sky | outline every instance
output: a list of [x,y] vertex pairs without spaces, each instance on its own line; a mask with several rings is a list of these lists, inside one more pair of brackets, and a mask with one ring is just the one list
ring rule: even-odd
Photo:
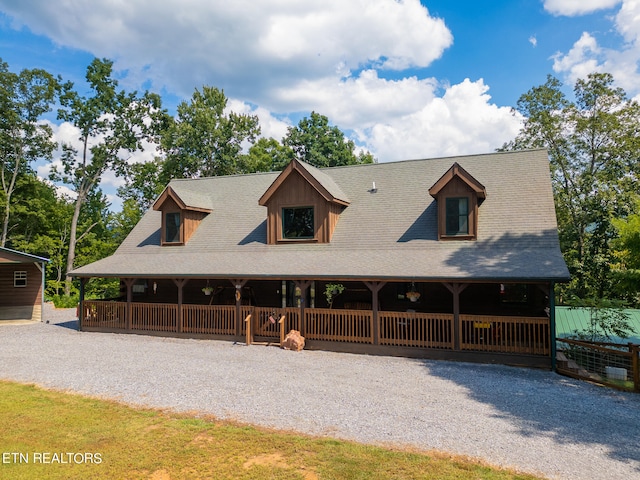
[[[640,0],[419,0],[0,0],[0,56],[14,73],[26,68],[41,68],[74,82],[80,94],[88,94],[84,80],[86,68],[94,57],[113,59],[115,75],[123,89],[159,92],[169,113],[204,85],[223,89],[233,111],[258,115],[263,136],[281,140],[289,127],[314,111],[326,116],[360,147],[373,153],[379,162],[491,152],[517,135],[523,119],[512,110],[521,94],[544,82],[549,73],[561,80],[569,97],[575,80],[595,71],[610,73],[630,97],[640,98]],[[77,130],[50,117],[57,141],[77,143]],[[101,184],[116,211],[120,206],[114,189],[124,181],[107,172]],[[135,155],[131,161],[146,161],[154,156],[153,148]],[[38,163],[38,173],[46,178],[50,163]]]

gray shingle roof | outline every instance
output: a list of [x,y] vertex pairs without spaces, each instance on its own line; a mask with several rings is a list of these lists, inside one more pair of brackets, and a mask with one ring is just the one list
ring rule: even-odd
[[[237,278],[332,278],[453,280],[568,280],[569,274],[559,247],[547,152],[543,150],[524,151],[340,167],[317,170],[331,181],[351,202],[341,214],[330,244],[300,244],[266,245],[266,207],[258,205],[258,200],[278,176],[278,172],[197,179],[174,180],[169,184],[181,196],[186,192],[199,198],[206,197],[213,212],[206,217],[185,246],[160,246],[161,212],[149,210],[113,256],[74,270],[74,276],[189,276]],[[452,166],[456,162],[486,187],[487,197],[479,209],[477,241],[437,241],[436,203],[427,190]],[[377,191],[371,192],[372,181],[376,183]]]

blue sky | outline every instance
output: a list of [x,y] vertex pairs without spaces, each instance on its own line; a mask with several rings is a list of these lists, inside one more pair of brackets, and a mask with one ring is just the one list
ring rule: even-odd
[[[490,152],[515,136],[523,119],[510,112],[520,95],[553,74],[566,83],[569,95],[574,81],[593,71],[609,71],[632,98],[640,93],[637,63],[640,58],[640,2],[629,0],[498,0],[485,2],[440,0],[321,0],[314,1],[284,0],[152,0],[104,1],[0,0],[0,56],[14,72],[24,68],[43,68],[74,82],[81,90],[85,69],[94,56],[113,58],[121,86],[130,89],[150,89],[161,94],[166,107],[173,112],[178,102],[189,98],[195,89],[207,84],[224,89],[233,110],[259,115],[263,135],[281,139],[288,127],[313,110],[323,114],[381,161]],[[74,142],[74,129],[53,119],[57,140]],[[104,190],[110,194],[122,180],[109,173],[103,179]],[[152,150],[134,156],[136,162],[152,158]],[[40,165],[39,172],[45,177],[48,165]]]

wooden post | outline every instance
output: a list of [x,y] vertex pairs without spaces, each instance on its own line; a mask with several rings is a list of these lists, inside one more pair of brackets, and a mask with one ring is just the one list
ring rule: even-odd
[[236,335],[241,337],[241,325],[240,321],[242,313],[241,311],[242,303],[242,289],[248,280],[246,279],[231,279],[229,280],[236,289],[235,293],[236,307],[235,315]]
[[371,290],[372,294],[372,327],[373,345],[379,345],[380,336],[379,313],[379,292],[386,282],[364,282],[367,287]]
[[82,328],[84,317],[84,296],[85,284],[87,280],[86,278],[80,278],[79,304],[78,317],[79,326],[78,327],[80,331]]
[[122,280],[124,281],[126,288],[126,294],[127,302],[126,309],[125,328],[127,331],[131,331],[132,317],[132,289],[134,282],[135,284],[135,279],[131,278],[126,278]]
[[554,285],[551,281],[548,295],[549,321],[549,329],[550,351],[551,359],[552,371],[556,371],[557,367],[556,336],[555,309],[555,304]]
[[444,285],[453,295],[453,307],[454,323],[453,327],[454,345],[454,350],[460,350],[461,340],[461,332],[460,309],[460,303],[459,298],[460,294],[469,284],[450,283],[452,284],[444,283]]
[[279,320],[280,336],[280,346],[282,347],[285,337],[285,321],[286,319],[285,315],[282,315]]
[[300,280],[301,281],[295,280],[295,286],[300,289],[301,293],[300,302],[300,333],[303,338],[306,334],[305,309],[305,304],[306,292],[310,285],[311,285],[312,281],[308,280],[304,281]]
[[250,313],[245,319],[244,321],[246,325],[246,345],[248,346],[252,344],[253,336],[251,330],[251,321],[252,317]]
[[183,311],[182,307],[183,303],[183,287],[188,283],[189,279],[173,279],[174,284],[178,287],[178,303],[177,308],[176,329],[177,333],[182,333],[183,329]]
[[634,392],[640,392],[640,346],[629,343],[629,350],[632,355],[632,370],[634,386],[633,385]]

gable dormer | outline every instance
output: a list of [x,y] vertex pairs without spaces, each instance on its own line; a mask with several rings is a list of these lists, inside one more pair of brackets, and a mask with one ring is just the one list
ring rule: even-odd
[[342,211],[350,202],[340,188],[329,175],[314,167],[294,158],[259,199],[259,205],[267,207],[267,244],[303,242],[329,243]]
[[161,212],[161,245],[185,245],[196,230],[203,219],[212,211],[207,198],[192,193],[184,192],[181,197],[171,186],[167,186],[163,192],[153,205],[153,209]]
[[458,164],[454,163],[450,169],[429,189],[430,195],[436,199],[438,216],[438,238],[442,240],[473,240],[477,239],[478,219],[478,207],[486,197],[486,190],[484,186]]

